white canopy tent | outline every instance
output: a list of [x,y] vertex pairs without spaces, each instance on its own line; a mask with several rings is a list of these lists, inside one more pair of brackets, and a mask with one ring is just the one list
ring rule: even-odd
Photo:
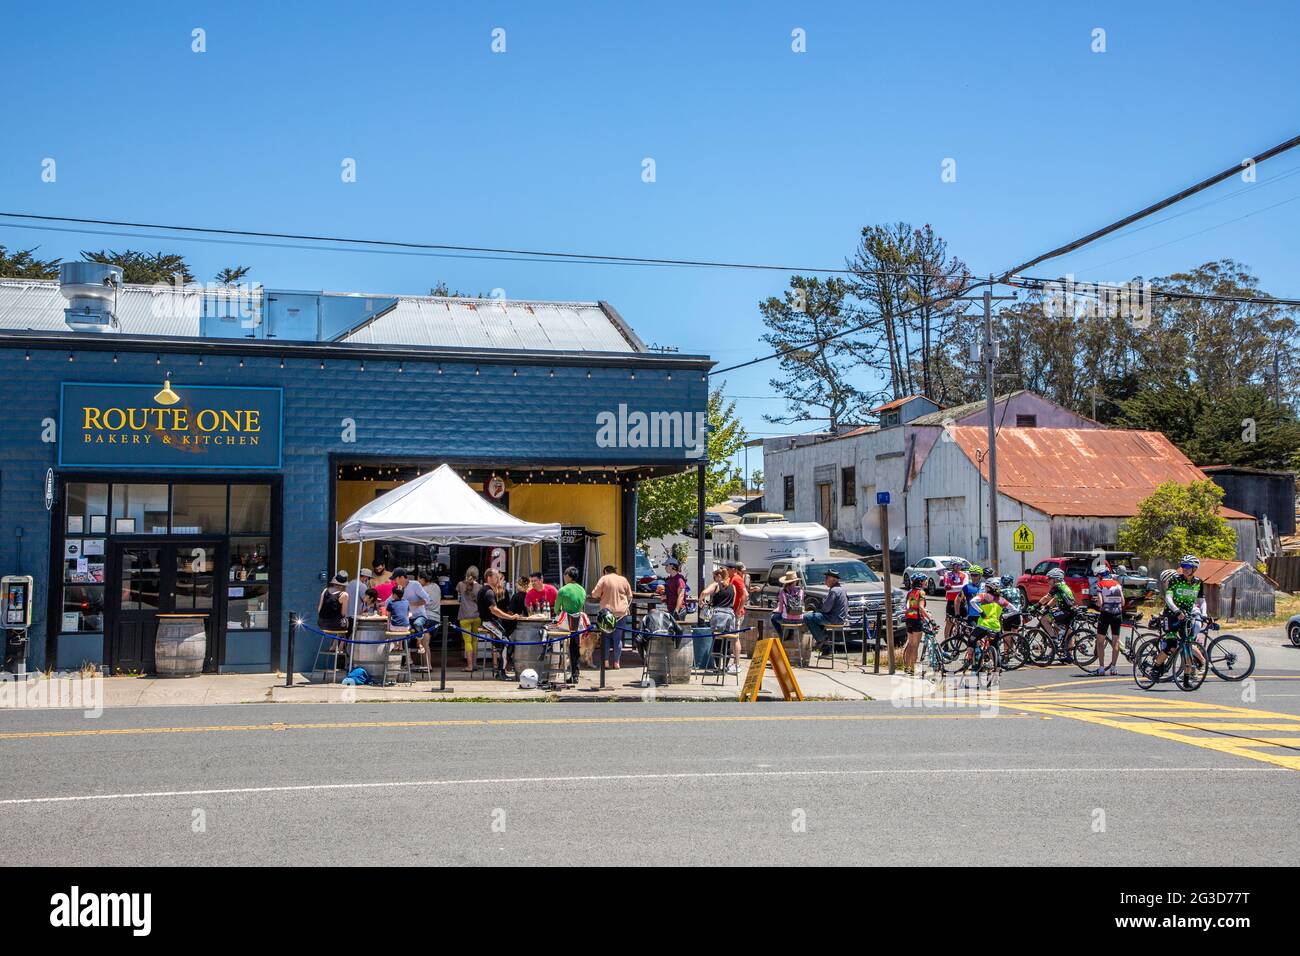
[[[491,504],[469,487],[449,465],[443,465],[384,494],[357,511],[340,526],[339,539],[345,543],[385,540],[425,545],[475,545],[493,547],[540,544],[553,539],[560,556],[561,528],[560,523],[534,523],[523,520]],[[357,579],[360,574],[362,549],[358,547]],[[352,613],[354,634],[356,616]]]

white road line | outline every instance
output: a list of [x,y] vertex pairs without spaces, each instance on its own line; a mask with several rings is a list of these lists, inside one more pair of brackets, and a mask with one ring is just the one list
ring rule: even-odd
[[1252,767],[1160,767],[1096,768],[1069,767],[1065,768],[968,768],[758,771],[591,775],[542,777],[457,779],[322,784],[76,795],[2,799],[0,806],[178,797],[340,790],[505,785],[544,783],[680,780],[704,780],[746,778],[977,774],[1152,773],[1294,773],[1284,768]]

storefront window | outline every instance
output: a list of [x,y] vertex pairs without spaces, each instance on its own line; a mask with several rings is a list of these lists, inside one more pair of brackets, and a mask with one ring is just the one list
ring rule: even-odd
[[158,610],[160,606],[161,568],[161,549],[154,547],[134,547],[123,550],[121,560],[121,610]]
[[71,586],[64,588],[61,632],[66,633],[89,632],[103,631],[104,597],[104,586]]
[[114,484],[112,495],[112,532],[120,534],[167,534],[169,529],[168,522],[168,486],[164,484]]
[[108,485],[77,482],[66,485],[66,513],[67,519],[66,530],[69,535],[86,533],[105,534],[107,530],[108,500]]
[[207,533],[224,534],[226,530],[226,504],[227,486],[223,484],[177,485],[172,486],[172,534],[198,534]]
[[231,538],[229,554],[229,572],[227,584],[227,630],[266,630],[269,626],[269,599],[271,588],[270,544],[269,538]]
[[271,530],[271,497],[269,485],[236,485],[230,486],[230,533],[235,534],[269,534]]
[[177,611],[204,610],[213,608],[215,549],[210,546],[192,548],[183,545],[175,551],[175,576],[171,603]]

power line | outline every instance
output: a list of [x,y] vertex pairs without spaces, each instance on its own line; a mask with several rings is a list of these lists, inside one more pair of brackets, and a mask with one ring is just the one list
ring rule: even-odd
[[[1181,299],[1225,303],[1235,303],[1300,307],[1300,298],[1285,298],[1272,296],[1267,294],[1255,296],[1217,294],[1213,293],[1199,293],[1152,287],[1143,290],[1143,294],[1166,299]],[[1007,282],[1012,286],[1029,290],[1041,291],[1043,287],[1049,284],[1059,284],[1063,280],[1028,277],[1018,277]],[[1075,295],[1100,297],[1102,291],[1076,287],[1096,286],[1100,284],[1076,279],[1071,282],[1070,291]],[[1120,286],[1101,284],[1110,289],[1118,289]]]
[[[529,257],[529,261],[574,261],[584,264],[608,263],[617,264],[718,268],[846,275],[854,275],[853,270],[845,268],[801,267],[786,265],[658,257],[622,256],[452,244],[385,240],[167,224],[56,216],[10,212],[0,212],[0,217],[80,224],[240,237],[343,244],[355,247],[362,246],[387,247],[399,249],[475,254],[492,257]],[[174,239],[179,237],[153,235],[148,238]],[[119,234],[132,239],[139,234]],[[923,275],[912,273],[897,273],[901,275]],[[288,246],[288,248],[314,248]],[[82,232],[87,230],[64,230]]]
[[1177,203],[1226,179],[1241,172],[1247,163],[1255,165],[1300,145],[1300,136],[1296,136],[1263,152],[1249,160],[1237,164],[1098,230],[1007,270],[1000,278],[1004,281],[1012,276],[1047,260],[1058,257],[1081,247]]

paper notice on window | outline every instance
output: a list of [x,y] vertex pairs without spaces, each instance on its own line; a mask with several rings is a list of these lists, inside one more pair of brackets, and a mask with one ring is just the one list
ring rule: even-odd
[[228,597],[233,598],[243,598],[246,590],[242,587],[230,587],[228,590]]

